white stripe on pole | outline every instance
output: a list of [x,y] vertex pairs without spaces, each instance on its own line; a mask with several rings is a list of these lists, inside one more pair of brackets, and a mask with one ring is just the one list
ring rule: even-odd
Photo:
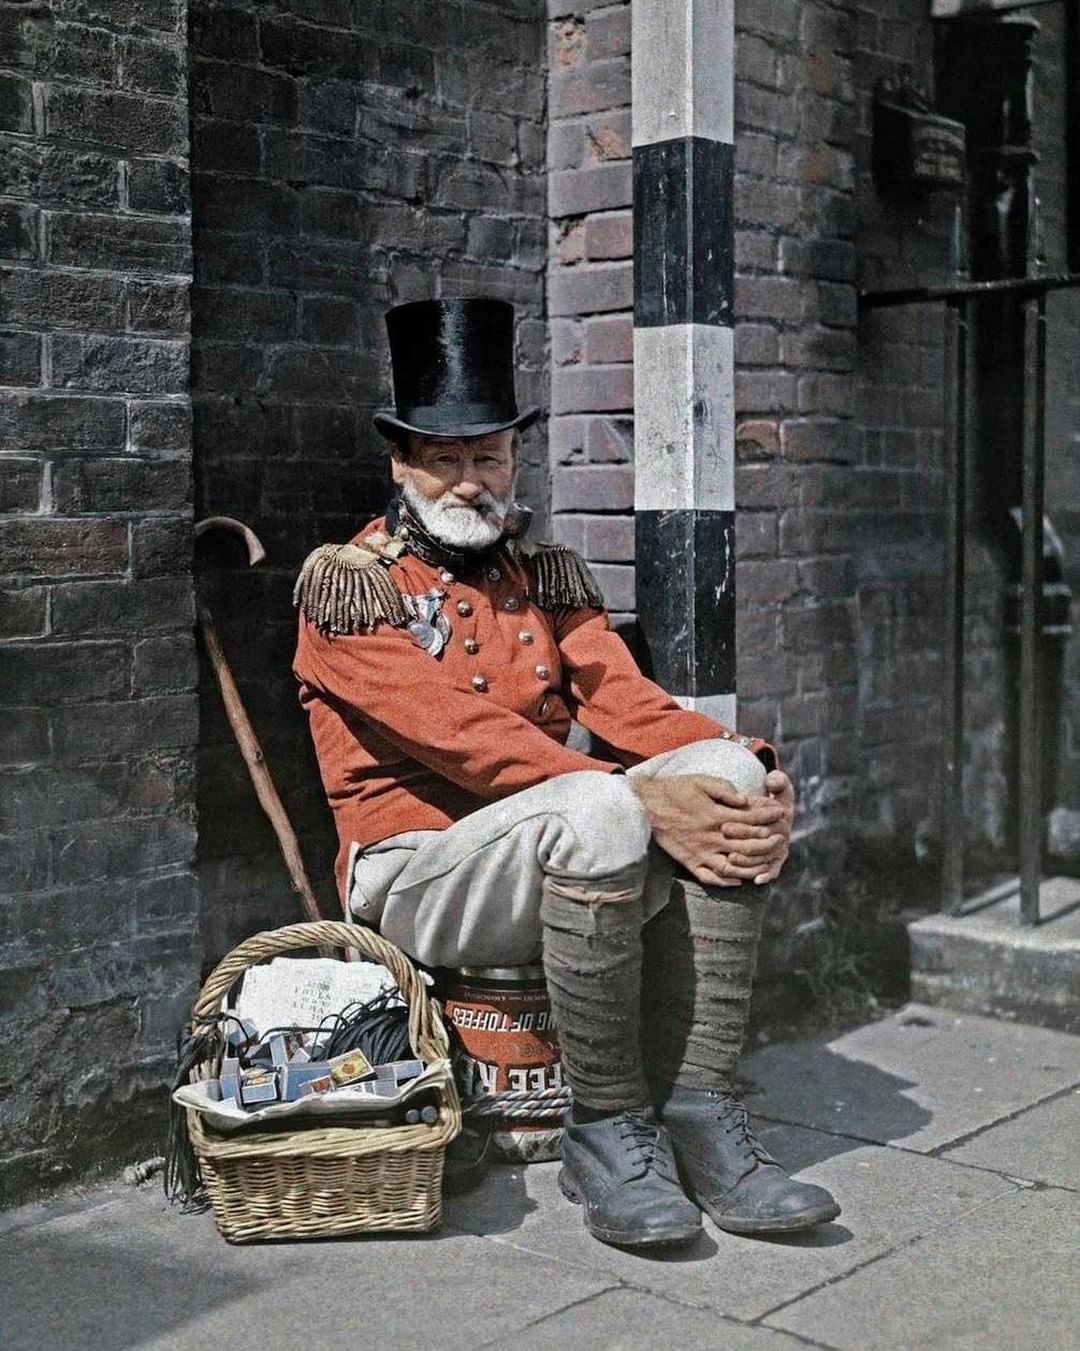
[[699,697],[676,695],[677,702],[686,709],[702,713],[729,728],[736,727],[737,705],[737,697],[735,693],[729,693]]
[[695,136],[734,144],[734,0],[634,0],[632,8],[632,144],[636,146],[677,138]]
[[635,510],[734,510],[734,331],[728,327],[694,324],[634,328],[635,478]]

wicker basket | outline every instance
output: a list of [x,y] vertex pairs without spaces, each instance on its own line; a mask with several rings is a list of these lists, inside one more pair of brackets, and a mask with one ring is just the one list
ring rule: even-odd
[[[189,1133],[219,1230],[228,1241],[236,1243],[273,1238],[337,1237],[367,1231],[428,1231],[440,1223],[442,1176],[446,1145],[461,1129],[461,1107],[450,1070],[436,1090],[442,1098],[436,1125],[377,1127],[347,1126],[299,1128],[291,1131],[224,1133],[210,1129],[194,1109],[187,1112]],[[209,976],[194,1006],[195,1018],[216,1014],[231,985],[251,965],[285,951],[318,946],[356,949],[389,969],[410,1006],[409,1038],[414,1054],[430,1062],[449,1056],[447,1036],[438,1009],[410,961],[400,950],[372,931],[345,922],[323,921],[295,925],[254,935],[230,952]]]

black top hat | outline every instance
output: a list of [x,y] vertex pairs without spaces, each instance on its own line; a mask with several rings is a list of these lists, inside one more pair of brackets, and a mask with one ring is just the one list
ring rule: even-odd
[[540,414],[537,406],[518,412],[515,398],[513,365],[514,309],[508,301],[476,298],[411,302],[394,307],[386,315],[391,354],[396,411],[379,410],[373,417],[379,431],[392,438],[396,432],[416,432],[427,436],[453,438],[483,435],[511,428],[525,428]]

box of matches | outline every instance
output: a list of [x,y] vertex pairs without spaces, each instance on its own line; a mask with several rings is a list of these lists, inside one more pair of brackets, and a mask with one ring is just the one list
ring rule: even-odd
[[363,1054],[354,1050],[328,1060],[329,1072],[335,1086],[341,1086],[369,1078],[373,1075],[372,1066]]
[[234,1056],[225,1056],[222,1061],[219,1077],[220,1086],[223,1100],[231,1099],[236,1102],[240,1103],[239,1088],[239,1080],[240,1072],[239,1059]]
[[241,1072],[240,1085],[240,1101],[245,1106],[261,1105],[279,1100],[277,1075],[273,1070],[257,1069],[249,1069]]
[[393,1071],[396,1082],[402,1084],[418,1077],[424,1073],[425,1068],[424,1061],[417,1059],[410,1059],[393,1062],[390,1067]]
[[351,1092],[360,1093],[366,1096],[391,1098],[397,1096],[397,1086],[395,1081],[388,1079],[381,1078],[355,1082],[347,1085]]
[[332,1079],[328,1074],[321,1077],[309,1079],[300,1085],[299,1092],[301,1097],[333,1091],[335,1085]]
[[334,1083],[330,1077],[328,1064],[324,1061],[290,1062],[279,1071],[281,1086],[281,1100],[287,1102],[296,1101],[307,1091],[305,1085],[324,1080],[332,1087]]
[[225,1040],[228,1046],[234,1050],[238,1050],[252,1042],[258,1036],[258,1031],[254,1023],[247,1019],[240,1021],[234,1019],[229,1022],[225,1035]]

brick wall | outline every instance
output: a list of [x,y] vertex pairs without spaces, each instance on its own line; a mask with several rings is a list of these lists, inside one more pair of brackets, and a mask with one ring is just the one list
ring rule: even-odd
[[0,1187],[7,1194],[105,1158],[151,1124],[158,1130],[176,1026],[190,1002],[197,965],[197,898],[189,863],[194,849],[193,750],[197,729],[190,550],[191,470],[187,340],[190,261],[185,23],[183,0],[126,0],[70,6],[53,22],[46,4],[0,4],[0,714],[0,985],[9,1066],[0,1111]]
[[548,53],[549,79],[548,171],[549,265],[547,284],[551,339],[551,411],[549,449],[552,474],[552,536],[581,550],[592,564],[616,623],[621,625],[634,609],[632,297],[630,6],[624,3],[588,7],[549,0]]
[[[1072,291],[1053,296],[1048,304],[1047,386],[1054,393],[1047,407],[1047,512],[1063,544],[1065,577],[1073,591],[1073,625],[1080,628],[1080,359],[1080,292]],[[1042,27],[1034,45],[1034,86],[1040,114],[1034,125],[1035,144],[1041,159],[1035,170],[1036,189],[1040,197],[1045,265],[1051,273],[1068,271],[1065,246],[1064,69],[1065,58],[1064,7],[1054,5],[1034,11]],[[1054,853],[1067,856],[1074,867],[1080,855],[1080,646],[1075,637],[1063,644],[1063,708],[1058,730],[1052,742],[1059,759],[1057,781],[1051,784],[1050,808],[1059,808],[1051,822],[1051,840]]]
[[[801,784],[800,851],[837,853],[841,831],[809,848],[825,820],[838,826],[854,766],[857,682],[853,602],[855,545],[850,518],[852,466],[860,446],[855,424],[855,97],[850,66],[856,35],[851,5],[740,0],[736,8],[736,473],[740,727],[779,741],[787,768]],[[634,607],[629,4],[584,5],[549,3],[549,208],[552,219],[548,289],[552,339],[552,500],[554,532],[590,558],[617,621],[630,634]],[[774,908],[774,933],[791,933],[821,878],[821,867],[796,866]],[[774,960],[786,960],[784,944],[775,942]]]
[[[740,0],[736,7],[736,378],[740,725],[777,740],[800,789],[799,857],[775,905],[775,931],[791,933],[827,884],[860,863],[926,887],[916,863],[931,861],[940,831],[936,808],[942,595],[942,318],[931,307],[857,316],[857,290],[951,279],[955,196],[883,194],[871,177],[872,99],[877,82],[909,72],[934,93],[934,33],[923,0],[816,0],[798,7],[771,0]],[[589,556],[625,631],[632,632],[633,592],[629,5],[550,0],[549,164],[553,529]],[[996,582],[971,615],[969,823],[974,838],[1001,838],[1004,680]],[[793,955],[782,942],[772,950],[780,963]],[[1064,400],[1053,417],[1072,426]]]
[[[0,1104],[0,1171],[12,1189],[59,1174],[150,1122],[198,961],[197,916],[206,963],[250,931],[299,914],[192,636],[191,506],[248,520],[268,546],[269,562],[249,573],[226,539],[201,545],[199,574],[329,913],[333,842],[291,676],[293,575],[313,544],[346,538],[385,504],[387,471],[369,416],[390,394],[382,314],[393,302],[432,295],[501,294],[519,304],[519,397],[552,410],[527,441],[521,488],[548,533],[584,550],[627,634],[634,619],[629,4],[555,0],[541,0],[468,0],[438,5],[340,0],[84,0],[59,19],[45,0],[0,1],[0,908],[9,922],[1,950],[5,1026],[27,1063],[51,1055],[50,1077],[29,1075]],[[941,606],[941,321],[920,308],[857,319],[856,284],[869,288],[948,275],[951,199],[888,200],[870,178],[871,95],[876,81],[907,67],[932,86],[932,34],[924,0],[739,0],[737,8],[737,463],[740,725],[777,741],[801,792],[795,860],[774,896],[769,964],[797,962],[799,926],[828,899],[847,901],[855,863],[902,882],[934,848]],[[969,829],[994,843],[1003,837],[1000,586],[990,558],[973,581]],[[1070,298],[1053,308],[1050,500],[1076,590],[1074,476],[1078,310]],[[1064,171],[1052,132],[1061,110],[1050,97],[1037,118],[1049,255],[1058,248]],[[1065,802],[1076,804],[1075,643],[1067,662]],[[1036,89],[1054,87],[1056,11],[1043,7]],[[198,806],[200,906],[190,868]],[[192,231],[196,281],[187,351]]]
[[[289,597],[296,570],[308,550],[320,542],[346,539],[386,504],[388,474],[370,411],[389,400],[389,377],[382,314],[392,303],[438,295],[498,294],[519,306],[518,390],[520,401],[547,404],[543,276],[545,263],[543,22],[539,3],[353,4],[346,0],[216,3],[194,0],[191,7],[194,218],[193,387],[199,512],[241,516],[257,530],[269,551],[269,562],[248,575],[227,542],[208,546],[203,576],[245,696],[329,913],[337,911],[330,883],[332,835],[289,669],[296,627]],[[298,908],[220,710],[216,688],[203,673],[199,862],[207,958],[256,928],[294,919]],[[537,510],[541,535],[548,502],[543,428],[528,436],[519,489]]]
[[[943,595],[942,438],[943,319],[941,308],[913,306],[891,311],[869,311],[858,329],[858,438],[848,519],[853,545],[853,589],[859,693],[855,753],[859,790],[852,798],[853,824],[874,865],[892,864],[898,878],[908,877],[938,836],[937,802]],[[861,0],[855,19],[853,76],[857,91],[856,155],[859,282],[867,290],[952,280],[951,229],[956,199],[950,192],[883,192],[871,177],[873,95],[877,82],[910,73],[933,95],[933,31],[920,0]]]

